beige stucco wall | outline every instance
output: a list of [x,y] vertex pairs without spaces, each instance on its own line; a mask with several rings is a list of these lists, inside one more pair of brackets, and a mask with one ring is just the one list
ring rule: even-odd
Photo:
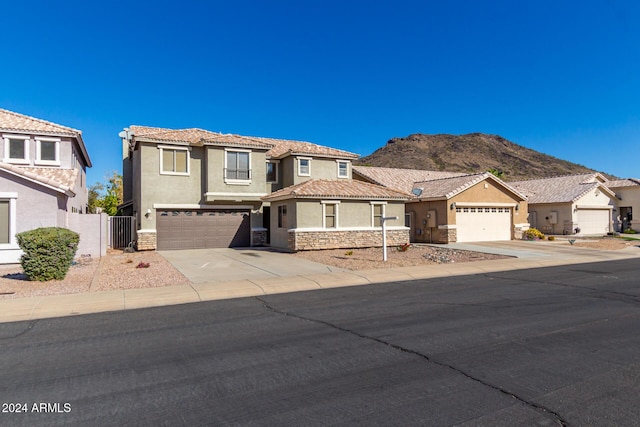
[[[282,159],[280,162],[282,182],[282,187],[286,187],[300,183],[310,179],[328,179],[332,180],[343,179],[338,177],[338,165],[336,159],[320,158],[312,158],[312,156],[289,156]],[[310,176],[298,176],[298,158],[311,158],[310,169]],[[352,164],[348,160],[348,175],[350,180],[352,174]]]
[[[201,170],[203,162],[204,152],[203,147],[193,147],[189,155],[190,171],[188,176],[160,174],[160,150],[155,144],[141,144],[139,148],[140,168],[141,173],[140,204],[138,209],[140,228],[145,229],[156,229],[154,204],[171,204],[175,205],[186,204],[201,204],[203,195],[202,174]],[[152,213],[148,218],[143,215],[149,208]]]
[[[469,205],[483,206],[504,205],[511,209],[512,229],[515,233],[518,224],[527,224],[528,205],[526,201],[521,201],[519,197],[490,180],[485,180],[467,189],[448,200],[412,202],[406,204],[406,212],[412,214],[412,233],[411,238],[416,242],[422,242],[447,243],[441,240],[449,240],[452,234],[447,232],[447,227],[456,225],[456,210],[451,208],[451,204],[455,203],[460,206]],[[436,211],[436,227],[429,227],[428,211]],[[518,206],[517,211],[514,206]]]
[[[292,200],[271,202],[271,246],[286,249],[290,246],[290,231],[303,232],[331,232],[356,231],[376,231],[382,228],[372,226],[372,204],[367,200],[340,200],[338,206],[338,228],[323,228],[323,204],[321,200],[306,200]],[[385,205],[385,217],[398,216],[398,220],[389,220],[386,225],[390,229],[404,229],[404,203],[400,201],[387,201]],[[278,206],[287,204],[288,224],[287,228],[278,228]],[[404,237],[407,233],[405,229],[403,237],[405,244],[409,237]],[[371,244],[367,237],[367,245]]]
[[[563,234],[566,225],[568,233],[572,228],[573,220],[573,204],[569,203],[564,203],[562,204],[529,204],[529,220],[532,227],[536,228],[546,234]],[[551,224],[550,218],[552,217],[552,212],[557,212],[557,224]]]
[[261,194],[266,194],[265,188],[266,176],[266,155],[264,151],[254,151],[242,149],[229,148],[230,151],[251,151],[250,158],[250,166],[252,179],[248,182],[233,184],[226,182],[224,174],[226,153],[224,147],[210,146],[206,146],[206,192],[238,194],[246,193]]
[[[546,234],[572,234],[576,226],[580,227],[577,220],[577,210],[581,207],[599,207],[603,208],[613,207],[616,201],[600,190],[594,189],[579,199],[572,203],[571,202],[552,204],[529,204],[529,221],[533,223],[531,226],[536,228]],[[557,212],[557,224],[551,224],[552,212]]]
[[616,230],[619,230],[620,226],[620,207],[632,207],[632,214],[633,218],[631,222],[631,225],[633,229],[640,232],[640,186],[633,186],[635,187],[618,188],[614,189],[615,193],[621,199],[616,202],[616,210],[614,213],[614,222],[616,226]]

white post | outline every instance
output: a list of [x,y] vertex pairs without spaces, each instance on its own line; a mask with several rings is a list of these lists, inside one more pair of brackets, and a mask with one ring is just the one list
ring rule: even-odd
[[382,229],[383,251],[383,261],[386,262],[387,260],[387,249],[386,228],[386,221],[389,220],[396,220],[399,218],[396,216],[392,217],[382,217],[381,219]]

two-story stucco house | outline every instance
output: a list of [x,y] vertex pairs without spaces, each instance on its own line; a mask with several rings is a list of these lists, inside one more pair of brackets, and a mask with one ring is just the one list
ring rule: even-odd
[[[200,129],[169,129],[131,125],[120,133],[123,144],[123,178],[124,194],[123,213],[137,217],[137,246],[139,250],[156,249],[163,250],[174,249],[259,246],[270,243],[274,246],[292,250],[302,249],[281,236],[271,242],[272,225],[278,228],[278,212],[272,212],[269,195],[287,188],[294,188],[310,180],[324,180],[344,192],[346,187],[357,185],[352,183],[352,162],[358,155],[341,150],[306,142],[216,133]],[[383,202],[391,197],[395,203],[407,195],[374,193],[359,195],[359,203],[368,199]],[[379,227],[374,226],[367,215],[358,225],[343,218],[342,224],[379,233]],[[318,194],[318,211],[322,212],[325,200],[339,201],[341,194],[324,194]],[[290,210],[288,220],[292,224],[309,224],[308,220],[295,221],[291,215],[304,215],[303,211]],[[401,218],[393,225],[405,231],[400,243],[408,242],[408,232]],[[340,224],[323,224],[328,233],[344,231]],[[288,198],[296,199],[295,194],[279,193],[278,204]],[[321,221],[315,226],[323,228]]]
[[88,194],[86,184],[86,168],[92,165],[80,131],[50,122],[6,110],[0,108],[0,154],[2,158],[0,162],[0,263],[14,263],[19,261],[20,251],[16,241],[16,233],[36,228],[53,226],[68,227],[69,213],[87,213]]

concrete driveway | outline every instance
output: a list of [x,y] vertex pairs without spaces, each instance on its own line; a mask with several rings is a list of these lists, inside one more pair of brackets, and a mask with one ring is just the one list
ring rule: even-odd
[[253,248],[247,249],[222,248],[218,249],[203,249],[164,251],[159,252],[164,257],[193,283],[211,283],[228,282],[242,280],[262,279],[346,271],[342,269],[301,259],[288,254],[275,251],[268,248]]

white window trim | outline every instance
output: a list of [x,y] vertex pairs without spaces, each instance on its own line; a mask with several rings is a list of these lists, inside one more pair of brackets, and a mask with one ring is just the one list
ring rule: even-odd
[[386,208],[387,202],[378,202],[372,201],[371,203],[370,201],[371,209],[371,221],[370,223],[372,228],[376,228],[377,229],[381,228],[381,226],[376,226],[375,223],[375,208],[373,208],[377,205],[381,205],[382,209],[381,216],[385,218]]
[[[37,137],[36,140],[36,157],[35,164],[39,165],[60,166],[60,139],[55,138],[51,138]],[[52,160],[41,160],[41,142],[55,142],[55,160],[51,161]]]
[[[3,162],[7,163],[16,164],[30,164],[29,149],[29,145],[30,137],[23,135],[3,134],[4,142],[4,155]],[[13,159],[9,157],[10,153],[10,139],[16,139],[24,141],[24,147],[25,157],[22,159]]]
[[[295,160],[297,160],[297,175],[300,176],[311,176],[311,168],[312,158],[308,157],[299,157]],[[301,173],[301,167],[300,162],[302,160],[308,160],[308,173],[305,174]]]
[[[348,179],[349,177],[350,162],[349,161],[341,160],[336,160],[337,174],[338,179]],[[346,175],[344,176],[340,175],[340,164],[346,164]]]
[[[331,201],[321,201],[322,207],[322,228],[325,229],[338,229],[339,227],[339,206],[341,202],[339,201],[333,200],[329,200]],[[326,224],[326,205],[327,205],[330,204],[335,205],[335,227],[328,228]]]
[[279,166],[280,161],[278,160],[267,160],[266,163],[269,164],[274,164],[276,169],[275,170],[275,180],[273,181],[267,180],[267,183],[277,183],[280,181],[279,177],[280,179],[279,173],[280,175],[280,164]]
[[[186,176],[190,176],[190,155],[191,147],[158,145],[160,146],[156,147],[159,149],[159,171],[160,175]],[[163,171],[163,151],[166,150],[179,151],[177,150],[187,151],[187,172]],[[175,168],[175,156],[174,158],[174,170]]]
[[[224,171],[223,169],[224,183],[232,185],[247,185],[251,184],[252,180],[251,166],[252,164],[252,154],[251,150],[240,149],[234,148],[225,148],[224,151]],[[249,174],[250,178],[245,180],[246,179],[228,179],[226,176],[226,172],[228,168],[227,152],[240,152],[249,153],[248,165],[249,167]]]
[[9,200],[9,242],[7,245],[6,243],[0,244],[0,250],[15,249],[19,249],[19,248],[15,234],[16,234],[16,202],[18,194],[14,192],[0,192],[0,200]]

